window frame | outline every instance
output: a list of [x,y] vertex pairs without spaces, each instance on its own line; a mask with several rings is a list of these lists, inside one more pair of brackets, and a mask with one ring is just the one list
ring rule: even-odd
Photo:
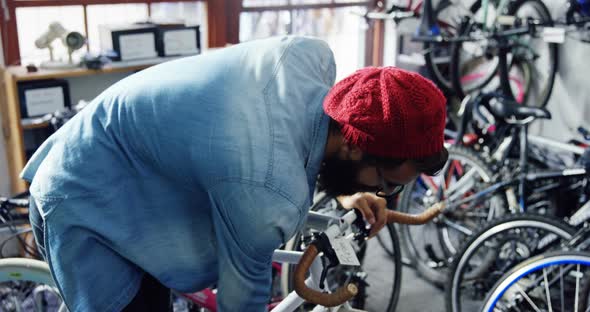
[[[360,6],[366,6],[367,10],[378,11],[384,9],[384,1],[380,0],[356,0],[348,2],[339,2],[332,0],[329,2],[317,4],[291,4],[292,0],[287,0],[287,3],[283,5],[263,5],[243,6],[243,0],[225,0],[231,3],[228,8],[228,16],[238,16],[234,19],[228,20],[227,31],[227,43],[239,43],[239,17],[242,12],[286,11],[318,9],[328,8],[329,9]],[[365,36],[365,65],[369,65],[378,66],[382,64],[383,57],[384,37],[384,21],[374,21],[370,23]]]
[[18,32],[16,20],[16,9],[24,7],[38,7],[61,6],[83,6],[84,31],[88,35],[88,29],[87,6],[92,5],[125,4],[147,4],[148,16],[151,16],[151,4],[155,3],[170,2],[209,2],[206,0],[117,0],[0,0],[1,11],[0,12],[0,25],[3,48],[4,58],[6,66],[16,65],[20,65],[20,50],[18,40]]
[[[16,20],[16,8],[23,7],[57,6],[78,5],[83,6],[85,31],[88,34],[87,5],[94,5],[142,3],[147,5],[149,17],[151,13],[151,4],[166,2],[205,2],[207,13],[208,47],[222,47],[228,44],[239,44],[239,20],[241,12],[254,12],[287,10],[291,11],[298,10],[360,6],[366,5],[368,10],[384,10],[384,0],[357,0],[353,2],[337,2],[333,0],[329,3],[315,4],[291,4],[290,0],[284,5],[262,6],[243,6],[243,0],[0,0],[0,27],[4,58],[6,66],[15,65],[20,65],[20,52],[18,40],[18,32]],[[365,46],[365,65],[372,65],[377,66],[381,64],[383,59],[384,27],[383,21],[375,21],[370,23],[367,30]]]

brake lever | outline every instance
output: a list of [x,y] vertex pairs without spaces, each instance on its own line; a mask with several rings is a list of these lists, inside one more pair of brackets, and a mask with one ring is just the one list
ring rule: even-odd
[[366,224],[364,221],[362,213],[357,209],[355,209],[356,218],[353,224],[358,228],[360,232],[355,234],[354,239],[355,240],[360,243],[364,241],[369,237],[370,233],[370,229],[367,229]]
[[[327,276],[327,271],[341,264],[335,251],[332,246],[328,237],[325,233],[315,233],[312,243],[315,245],[319,252],[322,252],[324,256],[322,259],[322,271],[319,285],[321,289],[324,289],[326,276]],[[362,214],[359,209],[354,209],[356,217],[352,224],[359,229],[359,232],[355,234],[354,239],[358,241],[359,243],[365,241],[369,235],[370,231],[366,226]]]
[[[325,281],[327,275],[327,271],[332,268],[337,266],[340,263],[335,252],[330,243],[328,236],[324,232],[320,233],[315,233],[314,238],[311,244],[315,245],[319,252],[323,253],[324,257],[322,259],[322,271],[319,285],[321,289],[324,289]],[[326,257],[329,263],[330,264],[326,264]]]
[[322,289],[323,290],[325,286],[325,281],[327,274],[328,270],[332,268],[337,266],[337,264],[335,264],[330,261],[330,263],[328,264],[326,264],[325,258],[322,258],[322,267],[323,267],[320,279],[319,285],[320,289]]

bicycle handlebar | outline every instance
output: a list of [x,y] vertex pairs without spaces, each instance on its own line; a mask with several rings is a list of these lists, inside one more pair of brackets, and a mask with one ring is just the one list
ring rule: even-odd
[[29,200],[27,199],[22,199],[6,198],[0,197],[0,204],[7,204],[11,206],[24,208],[28,208],[29,206]]
[[395,223],[413,225],[419,225],[424,224],[430,221],[440,214],[444,210],[446,206],[446,202],[440,202],[433,205],[419,215],[415,215],[403,213],[391,210],[388,211],[388,223]]
[[[302,257],[296,267],[294,273],[294,287],[296,292],[300,297],[309,302],[327,307],[332,307],[340,305],[349,300],[357,294],[358,288],[354,283],[350,283],[337,289],[334,293],[323,293],[310,288],[305,283],[305,276],[315,259],[319,253],[318,249],[314,244],[310,244],[306,249]],[[395,223],[415,225],[423,224],[429,222],[447,207],[445,202],[439,202],[418,215],[408,214],[390,210],[388,212],[387,219],[387,223]]]
[[296,267],[294,273],[294,287],[297,294],[306,301],[328,307],[332,307],[340,305],[349,300],[357,294],[358,288],[355,284],[351,283],[339,288],[333,293],[323,293],[310,288],[305,285],[305,275],[319,253],[318,248],[312,244],[307,247],[302,257]]

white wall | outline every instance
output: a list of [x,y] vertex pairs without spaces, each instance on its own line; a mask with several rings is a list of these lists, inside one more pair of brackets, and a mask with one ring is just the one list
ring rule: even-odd
[[590,54],[590,45],[576,40],[567,39],[565,44],[559,50],[559,70],[556,76],[555,85],[549,102],[546,108],[552,113],[552,119],[548,121],[543,121],[532,128],[532,132],[536,133],[559,140],[566,141],[575,137],[579,137],[576,129],[581,125],[590,130],[590,82],[587,75],[590,71],[590,62],[587,61]]
[[[552,113],[552,119],[548,121],[543,121],[538,123],[531,128],[531,133],[535,133],[558,140],[565,141],[575,138],[581,138],[577,132],[578,126],[583,126],[590,130],[590,79],[588,79],[588,73],[590,73],[590,64],[589,60],[590,52],[590,44],[567,37],[565,43],[559,46],[558,71],[550,100],[546,108]],[[560,18],[563,14],[563,8],[555,1],[545,1],[553,15],[554,19]]]

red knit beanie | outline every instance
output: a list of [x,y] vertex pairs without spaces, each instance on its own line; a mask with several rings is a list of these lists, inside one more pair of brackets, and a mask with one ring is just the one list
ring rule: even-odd
[[443,147],[443,136],[446,114],[446,99],[440,90],[429,80],[416,73],[392,67],[369,67],[357,71],[353,74],[337,83],[329,92],[324,101],[324,111],[341,126],[342,133],[346,141],[357,146],[366,153],[375,156],[397,158],[417,158],[431,156],[441,151]]

